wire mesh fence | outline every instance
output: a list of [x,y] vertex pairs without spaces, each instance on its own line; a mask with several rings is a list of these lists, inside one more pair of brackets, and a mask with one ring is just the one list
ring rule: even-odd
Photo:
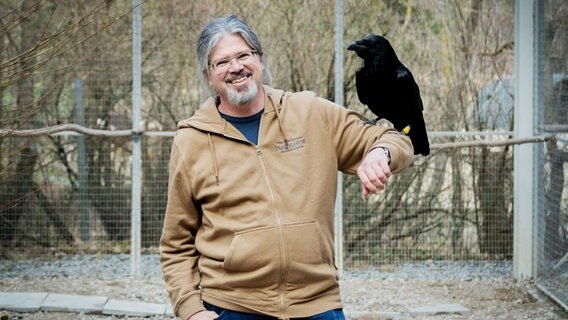
[[537,125],[535,132],[543,133],[550,132],[556,133],[556,140],[535,147],[535,155],[536,168],[534,173],[538,182],[535,192],[535,221],[536,239],[535,275],[537,286],[568,310],[568,186],[566,178],[568,170],[568,50],[566,46],[568,35],[568,24],[564,23],[558,24],[559,19],[566,21],[566,8],[557,1],[538,1],[535,5],[535,22],[536,46],[535,50],[536,72],[536,81],[534,90],[536,94],[536,111]]
[[512,254],[512,203],[511,190],[512,168],[511,147],[498,148],[479,148],[438,151],[427,159],[418,159],[409,171],[394,178],[383,195],[363,201],[356,192],[359,187],[356,177],[346,179],[344,207],[346,264],[353,266],[360,264],[369,265],[386,262],[415,260],[479,260],[510,259]]
[[[512,259],[512,146],[478,147],[438,150],[427,158],[419,157],[408,171],[394,177],[382,194],[363,199],[360,194],[360,186],[357,177],[346,175],[343,186],[344,230],[344,255],[346,267],[358,267],[405,261],[436,260],[479,260]],[[131,196],[130,140],[126,137],[104,137],[72,135],[57,135],[32,138],[14,137],[4,139],[5,145],[27,145],[15,155],[19,160],[13,182],[4,184],[2,189],[3,207],[3,256],[13,258],[19,255],[34,257],[60,250],[70,253],[95,252],[125,253],[129,251],[130,236]],[[142,172],[136,173],[142,175],[142,247],[146,250],[156,249],[158,243],[167,196],[167,169],[171,137],[143,137]],[[480,139],[505,139],[510,135],[506,133],[501,135],[491,134]],[[81,137],[87,141],[84,154],[80,154]],[[89,170],[79,170],[82,157]],[[59,154],[60,149],[67,150],[63,159]],[[459,135],[452,140],[464,140]]]
[[[0,87],[0,259],[50,259],[61,254],[110,253],[131,253],[132,177],[142,177],[141,208],[141,251],[155,255],[161,230],[167,191],[167,169],[172,135],[178,121],[189,116],[204,98],[191,46],[200,27],[208,18],[232,12],[252,21],[255,14],[265,17],[257,25],[272,57],[274,77],[279,86],[293,90],[312,89],[333,100],[330,77],[331,55],[308,53],[332,51],[330,7],[323,2],[304,2],[301,10],[289,2],[256,1],[199,3],[143,1],[142,109],[142,172],[132,172],[132,21],[131,1],[77,1],[62,7],[48,1],[23,1],[17,6],[10,1],[0,0],[2,11]],[[472,14],[464,22],[455,17],[459,9],[444,1],[419,2],[413,12],[378,1],[345,1],[346,37],[354,38],[373,29],[399,35],[394,42],[401,50],[401,59],[427,61],[433,63],[416,72],[424,96],[432,143],[440,145],[428,158],[418,157],[410,169],[392,179],[384,193],[362,200],[357,177],[345,176],[343,184],[343,268],[355,269],[413,261],[481,261],[512,260],[513,250],[513,169],[512,119],[514,85],[511,67],[512,2],[487,1],[485,6],[471,8]],[[537,179],[536,202],[535,214],[536,279],[541,288],[567,305],[568,249],[567,114],[566,45],[565,1],[537,1],[541,20],[539,38],[538,121],[534,132],[547,138],[533,141],[537,163]],[[356,60],[346,56],[345,105],[358,109],[352,77]],[[22,131],[77,123],[61,132],[46,131],[38,135]],[[421,48],[413,34],[431,38]],[[382,12],[380,20],[371,13]],[[467,143],[458,148],[451,143]],[[311,34],[309,41],[301,34]],[[459,45],[451,42],[454,35]]]
[[538,148],[547,152],[538,157],[541,164],[537,173],[541,178],[540,189],[538,193],[537,215],[535,219],[537,240],[536,276],[538,287],[565,306],[568,304],[568,275],[568,182],[566,178],[567,172],[568,154],[565,140],[560,142],[552,142]]

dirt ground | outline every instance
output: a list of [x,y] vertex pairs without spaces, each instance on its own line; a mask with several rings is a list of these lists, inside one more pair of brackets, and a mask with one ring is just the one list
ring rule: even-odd
[[[345,280],[341,283],[345,311],[349,314],[355,312],[367,312],[374,315],[359,317],[361,319],[433,319],[439,320],[458,319],[568,319],[568,314],[542,296],[529,293],[537,290],[531,282],[519,282],[512,279],[484,280],[485,279],[447,280],[362,279],[360,280]],[[53,277],[34,278],[0,279],[0,292],[44,292],[68,294],[107,296],[114,299],[129,300],[156,303],[169,303],[162,280],[156,277],[142,278],[125,278],[106,280],[52,276]],[[126,319],[122,317],[68,313],[41,312],[28,314],[8,312],[2,320],[25,319],[33,320],[78,319],[84,320],[97,319]],[[469,309],[471,313],[465,314],[413,315],[407,313],[410,308],[433,306],[442,304],[459,304]],[[162,319],[162,316],[149,318],[128,317],[128,319]],[[387,313],[396,312],[394,316]]]

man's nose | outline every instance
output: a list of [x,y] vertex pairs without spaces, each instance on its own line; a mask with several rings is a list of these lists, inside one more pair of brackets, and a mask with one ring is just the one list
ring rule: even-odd
[[232,70],[241,70],[243,68],[243,64],[240,62],[239,62],[237,58],[232,58],[234,59],[229,60],[229,69]]

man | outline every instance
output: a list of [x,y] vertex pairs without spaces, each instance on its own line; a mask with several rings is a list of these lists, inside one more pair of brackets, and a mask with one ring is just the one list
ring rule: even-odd
[[185,320],[216,319],[222,311],[224,319],[273,319],[277,318],[344,319],[333,252],[333,209],[335,200],[337,171],[359,175],[363,196],[382,190],[391,174],[405,169],[411,162],[413,150],[410,140],[393,129],[366,125],[359,114],[316,96],[310,92],[290,93],[268,87],[269,74],[261,45],[256,35],[245,22],[233,16],[213,20],[202,29],[197,46],[198,62],[206,84],[212,91],[212,95],[189,120],[181,121],[172,146],[167,207],[160,247],[162,269],[175,314]]

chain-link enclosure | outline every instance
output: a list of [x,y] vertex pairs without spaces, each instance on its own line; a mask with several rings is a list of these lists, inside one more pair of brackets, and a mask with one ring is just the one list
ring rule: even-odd
[[[513,233],[512,200],[512,146],[490,148],[482,147],[438,150],[426,159],[418,159],[408,171],[393,178],[385,192],[367,200],[360,197],[360,184],[357,177],[346,177],[344,189],[344,254],[346,267],[375,266],[385,263],[430,260],[449,260],[453,261],[511,259]],[[463,137],[446,137],[458,140]],[[503,139],[507,136],[493,137]],[[488,137],[478,137],[484,140]]]
[[[241,1],[237,3],[223,1],[191,2],[180,0],[142,2],[142,93],[141,172],[132,172],[132,106],[133,76],[132,55],[132,1],[20,1],[0,0],[2,27],[0,31],[0,258],[13,260],[52,259],[65,255],[98,254],[120,254],[131,253],[132,177],[142,178],[141,207],[141,253],[156,254],[167,197],[168,163],[172,138],[178,121],[190,117],[206,97],[195,61],[195,41],[201,25],[212,18],[232,12],[249,21],[264,42],[276,87],[291,91],[311,90],[333,101],[333,7],[323,1]],[[363,200],[357,177],[345,176],[343,186],[343,268],[371,268],[412,261],[510,261],[513,254],[513,169],[513,147],[519,143],[533,143],[537,162],[537,180],[535,221],[536,237],[536,282],[564,305],[568,304],[568,194],[567,169],[568,109],[567,30],[568,4],[561,0],[537,1],[539,16],[538,99],[536,108],[539,120],[535,134],[546,138],[513,142],[513,1],[419,1],[410,9],[398,1],[344,1],[346,43],[370,32],[384,34],[391,39],[400,59],[413,71],[422,93],[433,152],[429,157],[417,157],[410,169],[390,179],[386,191]],[[369,114],[357,99],[353,76],[361,60],[345,53],[345,106]]]
[[568,184],[567,176],[568,170],[568,35],[568,8],[555,1],[541,1],[535,6],[537,38],[536,57],[537,62],[536,74],[537,110],[538,127],[534,130],[540,133],[554,133],[557,139],[537,147],[537,162],[536,173],[538,184],[536,195],[538,200],[535,214],[536,236],[536,281],[540,288],[566,307],[568,303]]

